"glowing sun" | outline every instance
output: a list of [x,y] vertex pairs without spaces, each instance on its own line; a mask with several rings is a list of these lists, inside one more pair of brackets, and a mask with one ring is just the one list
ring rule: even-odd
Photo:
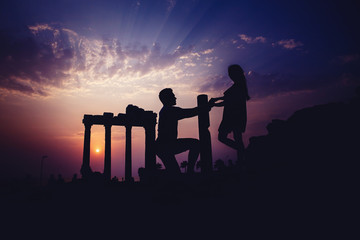
[[100,152],[100,149],[98,149],[94,150],[98,153]]

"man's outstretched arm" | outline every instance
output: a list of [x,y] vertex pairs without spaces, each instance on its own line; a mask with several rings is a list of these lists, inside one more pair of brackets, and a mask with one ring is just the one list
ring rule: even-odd
[[190,118],[199,115],[199,114],[202,110],[206,111],[210,111],[213,105],[209,104],[208,105],[200,107],[189,108],[183,109],[185,108],[177,108],[177,110],[176,115],[178,120],[186,118]]
[[185,108],[187,109],[181,108],[177,108],[176,115],[178,120],[186,118],[190,118],[198,115],[200,110],[199,110],[200,108],[198,107],[194,107],[196,108]]

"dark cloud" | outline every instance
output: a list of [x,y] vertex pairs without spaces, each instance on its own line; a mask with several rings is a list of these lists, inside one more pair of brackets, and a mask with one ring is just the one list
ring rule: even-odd
[[60,28],[50,29],[44,29],[36,33],[32,32],[27,26],[15,29],[0,29],[0,46],[1,50],[0,57],[0,88],[21,92],[27,94],[38,94],[42,95],[46,94],[44,88],[50,86],[61,87],[63,83],[68,77],[66,71],[70,69],[71,65],[71,61],[74,56],[74,49],[72,49],[68,35]]
[[[5,79],[0,82],[0,87],[5,89],[18,91],[27,94],[33,94],[37,91],[30,86],[19,82],[15,79],[7,78],[9,79]],[[46,95],[45,93],[44,95]]]

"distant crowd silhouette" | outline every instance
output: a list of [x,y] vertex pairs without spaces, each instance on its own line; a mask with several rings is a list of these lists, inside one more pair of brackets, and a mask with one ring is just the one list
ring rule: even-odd
[[[200,143],[198,139],[190,138],[178,138],[178,121],[182,119],[198,116],[203,111],[210,111],[212,107],[223,107],[223,117],[219,129],[218,140],[231,148],[237,150],[237,162],[241,167],[244,163],[244,146],[241,133],[245,132],[247,120],[247,116],[246,101],[250,99],[248,92],[245,75],[243,69],[238,64],[228,66],[228,74],[230,78],[234,83],[230,88],[225,91],[222,97],[211,98],[209,102],[205,105],[187,109],[176,106],[176,97],[171,88],[166,88],[160,91],[159,98],[163,105],[159,113],[158,134],[156,142],[156,153],[163,163],[168,173],[175,174],[180,174],[180,168],[175,157],[175,155],[189,150],[187,165],[187,173],[194,173],[194,168],[200,152]],[[233,135],[233,139],[227,137],[231,132]]]

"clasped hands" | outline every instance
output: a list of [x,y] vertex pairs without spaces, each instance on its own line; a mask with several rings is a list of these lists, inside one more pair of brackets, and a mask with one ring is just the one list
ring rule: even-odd
[[217,101],[223,100],[223,97],[220,97],[216,98],[212,98],[209,100],[207,105],[205,106],[204,107],[208,110],[206,111],[210,111],[212,107],[216,106],[217,107],[223,106],[223,101],[219,102]]

